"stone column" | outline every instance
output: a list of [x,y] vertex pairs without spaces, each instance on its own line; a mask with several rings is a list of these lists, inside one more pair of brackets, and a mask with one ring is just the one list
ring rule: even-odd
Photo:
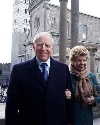
[[2,70],[0,68],[0,77],[2,74]]
[[79,38],[79,0],[71,0],[71,41],[70,48],[71,48],[78,44]]
[[95,53],[97,50],[97,48],[93,47],[89,47],[88,49],[90,53],[90,72],[95,73],[93,74],[97,73],[95,71]]
[[67,36],[67,0],[59,0],[60,2],[60,17],[59,32],[59,60],[65,63],[66,63],[66,50]]
[[44,31],[48,30],[47,29],[46,25],[47,19],[47,11],[50,7],[48,3],[44,3],[44,7],[43,5],[44,11]]

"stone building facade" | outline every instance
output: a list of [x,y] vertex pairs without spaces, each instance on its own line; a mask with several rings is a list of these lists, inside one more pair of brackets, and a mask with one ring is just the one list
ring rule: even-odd
[[[29,25],[30,25],[29,29],[30,29],[28,33],[24,33],[19,30],[19,31],[14,32],[12,47],[12,51],[11,64],[12,66],[16,63],[22,62],[30,59],[34,57],[34,55],[35,55],[31,45],[33,37],[39,32],[44,31],[51,33],[54,39],[54,48],[53,55],[52,55],[55,59],[59,60],[59,23],[60,11],[60,7],[49,3],[49,0],[30,0],[29,3],[29,8],[28,8],[30,16],[30,21]],[[96,43],[100,43],[100,18],[89,15],[83,13],[79,13],[79,44],[85,45],[86,47],[91,46],[92,46],[92,44],[96,45],[93,47],[97,47],[96,44]],[[67,34],[67,39],[68,43],[66,47],[66,63],[68,63],[68,56],[71,39],[71,10],[67,10],[67,31],[66,36]],[[100,51],[99,49],[95,55],[95,72],[98,77],[98,78],[100,82]],[[16,0],[20,2],[18,3],[25,1],[23,0]],[[90,69],[90,64],[89,67]]]
[[[30,12],[30,31],[31,31],[29,36],[28,39],[27,38],[25,42],[26,48],[25,54],[26,56],[26,61],[34,56],[34,52],[32,50],[32,45],[31,47],[32,39],[37,33],[42,31],[46,31],[52,34],[52,35],[54,39],[54,46],[53,57],[57,59],[58,59],[59,53],[59,23],[60,11],[60,7],[58,6],[52,5],[54,4],[49,4],[49,0],[31,0],[29,8]],[[79,46],[80,44],[85,46],[88,47],[88,48],[93,46],[95,48],[96,46],[98,50],[95,55],[95,64],[92,66],[95,66],[95,72],[98,76],[99,82],[100,80],[100,76],[99,78],[100,70],[100,52],[98,44],[100,44],[100,18],[85,14],[81,13],[79,13]],[[66,63],[68,63],[68,53],[70,45],[71,39],[71,10],[67,10],[67,28],[66,26],[67,30],[66,36],[67,34],[67,41],[66,39],[67,44],[66,49]],[[89,64],[89,69],[90,67],[90,62]]]
[[[11,63],[11,67],[16,63],[22,62],[30,59],[34,57],[35,54],[32,48],[32,45],[31,45],[33,37],[39,32],[44,31],[51,33],[54,39],[54,48],[53,55],[52,55],[55,59],[59,60],[59,23],[60,11],[60,7],[49,3],[49,0],[15,0],[14,6],[14,10],[13,29],[12,51]],[[96,53],[95,54],[95,65],[94,63],[95,68],[95,72],[98,78],[99,83],[100,81],[100,50],[98,44],[100,44],[100,18],[89,15],[83,13],[79,13],[79,44],[85,45],[87,47],[92,47],[92,45],[98,49]],[[66,36],[67,34],[67,39],[66,41],[68,42],[66,48],[66,62],[68,65],[68,60],[70,47],[71,37],[71,10],[67,10],[67,29]],[[100,113],[98,109],[100,109],[100,106],[99,106],[95,108],[94,109],[94,118],[96,118],[100,117]],[[30,23],[26,23],[27,21],[23,22],[23,19],[27,19],[29,20],[28,22]],[[28,12],[26,15],[26,6],[29,11],[29,15]],[[27,27],[28,31],[27,29],[23,27]],[[20,18],[18,15],[20,14]],[[24,12],[25,13],[20,13],[22,12]],[[26,16],[27,14],[27,18]]]
[[0,63],[0,87],[4,82],[8,82],[9,80],[10,73],[11,69],[10,71],[11,67],[11,63],[6,63],[4,64]]
[[[12,67],[15,63],[20,63],[18,62],[22,61],[20,62],[25,61],[24,58],[22,58],[23,57],[25,56],[25,50],[24,46],[25,40],[26,39],[30,29],[30,17],[29,8],[29,4],[30,0],[13,0],[13,14],[12,29],[12,48],[11,52],[12,50],[11,55],[11,69]],[[21,58],[21,60],[19,60],[19,59],[21,55]]]

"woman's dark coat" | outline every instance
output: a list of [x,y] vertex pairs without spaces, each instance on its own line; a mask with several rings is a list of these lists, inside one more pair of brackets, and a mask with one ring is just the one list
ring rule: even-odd
[[[74,115],[75,117],[75,125],[93,125],[93,111],[92,110],[93,106],[95,106],[99,104],[100,102],[100,87],[98,86],[98,82],[95,75],[93,73],[89,73],[88,76],[90,78],[92,86],[97,85],[98,87],[97,88],[99,95],[98,97],[95,97],[95,103],[91,105],[85,106],[87,107],[83,107],[76,101],[75,97],[74,100],[75,98],[73,105],[75,108],[74,107],[75,111]],[[76,83],[75,85],[76,81],[76,77],[73,75],[71,75],[72,82],[72,86],[74,93],[75,91]]]

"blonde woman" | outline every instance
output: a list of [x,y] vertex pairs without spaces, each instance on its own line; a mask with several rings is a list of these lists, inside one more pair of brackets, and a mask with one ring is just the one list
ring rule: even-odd
[[94,74],[90,72],[89,71],[87,67],[87,63],[89,58],[89,51],[83,46],[74,46],[70,51],[69,62],[70,60],[70,65],[69,69],[70,69],[72,85],[73,91],[74,101],[73,105],[75,110],[74,112],[75,118],[75,125],[93,125],[93,116],[92,107],[98,105],[100,102],[100,88],[98,84],[98,82],[96,78],[95,74]]

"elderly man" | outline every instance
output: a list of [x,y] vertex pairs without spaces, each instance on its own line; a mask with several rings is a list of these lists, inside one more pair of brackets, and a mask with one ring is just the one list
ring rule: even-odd
[[[12,70],[8,89],[5,114],[5,125],[65,125],[69,124],[73,122],[72,113],[72,108],[70,104],[71,100],[72,99],[67,99],[66,100],[65,91],[67,89],[73,90],[72,89],[70,81],[70,73],[67,65],[63,63],[59,62],[55,60],[51,57],[53,49],[53,39],[51,35],[49,33],[45,32],[41,32],[34,37],[33,43],[32,45],[36,55],[33,59],[19,64],[14,65]],[[68,98],[70,98],[71,95],[69,91],[69,95]]]

